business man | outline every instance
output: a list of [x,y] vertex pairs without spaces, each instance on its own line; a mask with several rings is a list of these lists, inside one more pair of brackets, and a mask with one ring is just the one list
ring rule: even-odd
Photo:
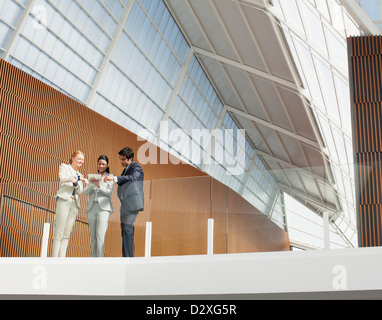
[[107,176],[104,180],[105,182],[113,180],[118,184],[117,194],[121,202],[120,216],[121,220],[122,244],[122,253],[123,257],[134,257],[134,226],[136,218],[139,212],[144,210],[144,204],[143,183],[144,173],[142,167],[137,163],[133,161],[134,157],[134,151],[128,147],[126,147],[118,152],[121,165],[124,169],[121,175],[113,177]]

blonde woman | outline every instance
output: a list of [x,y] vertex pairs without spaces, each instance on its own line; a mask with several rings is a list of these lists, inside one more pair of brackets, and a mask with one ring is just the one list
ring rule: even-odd
[[75,151],[71,156],[69,164],[64,163],[60,165],[59,170],[60,186],[56,196],[57,204],[55,217],[52,250],[51,257],[65,257],[69,239],[72,230],[77,216],[80,203],[78,195],[82,193],[83,189],[83,183],[85,180],[78,170],[84,162],[84,154],[80,151]]
[[91,240],[91,249],[92,257],[104,257],[104,249],[105,235],[107,230],[109,217],[113,210],[111,195],[113,191],[114,184],[113,181],[104,182],[104,178],[108,176],[112,176],[109,172],[109,160],[107,156],[101,155],[97,161],[97,166],[98,172],[101,176],[101,180],[89,179],[89,183],[86,187],[83,193],[85,195],[89,195],[89,198],[87,208],[88,221],[89,225]]

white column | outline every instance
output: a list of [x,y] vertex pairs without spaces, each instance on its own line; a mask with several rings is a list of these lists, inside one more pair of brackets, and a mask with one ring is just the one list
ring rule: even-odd
[[207,243],[207,253],[208,255],[212,255],[213,253],[213,246],[214,228],[214,220],[212,219],[208,219],[208,226]]
[[327,211],[324,211],[323,214],[323,220],[324,238],[324,249],[330,249],[330,242],[329,225],[329,215]]
[[50,229],[50,223],[44,223],[43,236],[41,248],[41,256],[42,258],[46,258],[47,257],[48,245],[48,241]]
[[145,257],[151,257],[151,249],[152,231],[152,222],[148,222],[150,221],[146,222],[145,242]]

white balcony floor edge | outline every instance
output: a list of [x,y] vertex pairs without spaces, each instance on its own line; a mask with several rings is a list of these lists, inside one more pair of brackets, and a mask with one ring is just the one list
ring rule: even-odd
[[315,298],[336,298],[343,299],[382,298],[382,247],[295,252],[280,252],[210,255],[153,257],[147,258],[0,258],[0,298],[18,296],[36,297],[51,296],[74,297],[149,298],[225,298],[251,299],[262,298],[302,299]]

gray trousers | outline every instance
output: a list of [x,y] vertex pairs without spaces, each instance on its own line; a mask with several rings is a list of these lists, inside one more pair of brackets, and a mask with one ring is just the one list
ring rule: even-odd
[[78,212],[78,206],[75,199],[70,198],[67,200],[61,199],[63,198],[58,198],[57,201],[56,211],[54,223],[54,230],[53,237],[52,250],[51,257],[65,257],[67,249],[69,238],[76,220]]
[[108,227],[108,223],[110,212],[102,210],[97,202],[94,202],[91,208],[88,213],[88,218],[89,228],[91,240],[91,251],[92,257],[104,257],[105,235]]
[[134,226],[136,218],[139,212],[140,211],[124,211],[121,207],[120,216],[121,223],[122,243],[122,256],[125,257],[134,257]]

